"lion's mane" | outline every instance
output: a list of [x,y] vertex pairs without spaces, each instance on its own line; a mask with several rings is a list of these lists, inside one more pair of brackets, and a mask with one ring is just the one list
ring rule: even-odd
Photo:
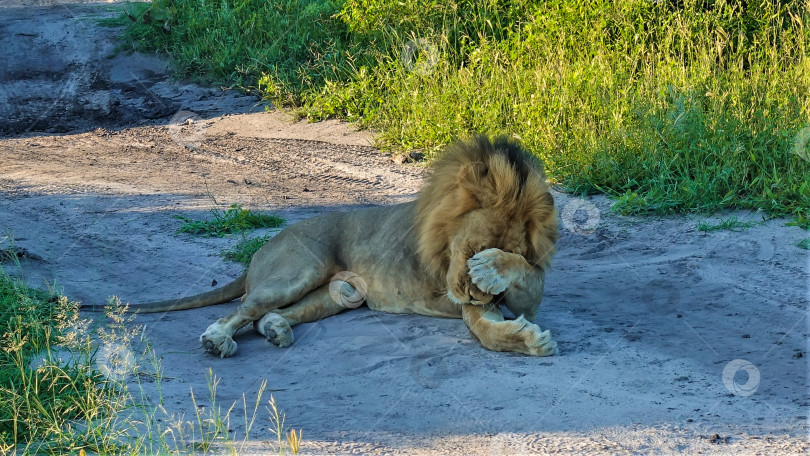
[[525,256],[528,262],[546,269],[555,250],[555,243],[558,237],[556,213],[541,161],[524,150],[515,142],[503,137],[490,141],[486,136],[477,136],[466,142],[460,142],[448,148],[434,165],[432,174],[417,200],[416,211],[416,228],[418,232],[418,252],[421,260],[428,272],[441,278],[448,269],[450,240],[457,231],[463,216],[476,208],[486,207],[496,209],[501,216],[515,223],[524,223],[530,251]]

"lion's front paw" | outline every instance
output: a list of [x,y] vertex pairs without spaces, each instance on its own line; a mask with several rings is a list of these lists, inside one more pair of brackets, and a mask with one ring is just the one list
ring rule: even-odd
[[550,330],[541,331],[537,325],[531,324],[524,327],[523,332],[524,341],[526,346],[526,350],[524,353],[535,356],[549,356],[558,354],[557,344],[551,337]]
[[218,323],[214,323],[208,327],[206,331],[200,336],[200,340],[206,351],[212,354],[217,355],[223,358],[231,356],[236,352],[237,344],[229,335],[225,334]]
[[503,292],[517,279],[519,272],[510,267],[510,260],[509,255],[516,255],[494,248],[490,248],[477,253],[466,262],[469,269],[469,275],[473,284],[483,291],[495,295]]
[[268,341],[280,347],[286,347],[292,344],[294,340],[293,333],[288,321],[282,316],[273,312],[269,312],[260,319],[254,322],[254,327],[258,332],[266,337]]
[[513,351],[535,356],[550,356],[558,353],[557,344],[552,338],[549,330],[541,331],[539,327],[520,316],[516,320],[493,323],[492,332],[493,337],[489,339],[497,348],[493,349],[500,351]]

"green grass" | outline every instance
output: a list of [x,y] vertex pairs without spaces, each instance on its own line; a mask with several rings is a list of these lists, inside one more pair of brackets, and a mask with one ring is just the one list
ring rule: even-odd
[[[0,267],[0,398],[0,452],[7,454],[15,449],[25,453],[58,453],[86,448],[96,451],[110,451],[115,449],[117,433],[98,424],[118,405],[116,385],[108,381],[97,368],[94,357],[95,351],[86,339],[77,338],[74,329],[79,326],[77,304],[53,293],[31,288],[19,281],[10,277]],[[98,431],[109,431],[106,440],[100,445]],[[95,423],[88,426],[70,426],[74,422]]]
[[737,231],[743,231],[756,225],[760,225],[764,222],[757,222],[749,221],[743,222],[738,220],[736,216],[730,216],[728,219],[722,220],[716,224],[711,224],[705,221],[700,222],[697,227],[698,231],[710,232],[722,230]]
[[128,26],[132,22],[126,13],[122,13],[115,16],[99,18],[95,19],[95,22],[99,25],[103,27],[117,28],[122,27]]
[[268,235],[249,238],[244,235],[239,242],[229,249],[223,251],[221,255],[224,259],[235,262],[240,263],[245,267],[249,266],[253,256],[271,237]]
[[615,210],[624,213],[710,212],[731,208],[760,209],[773,216],[790,215],[803,227],[810,227],[810,95],[810,8],[807,1],[685,1],[589,0],[581,2],[525,0],[436,2],[432,0],[222,0],[160,0],[126,32],[131,47],[163,51],[173,56],[182,77],[231,85],[260,93],[275,104],[290,106],[314,120],[336,116],[379,131],[381,147],[424,150],[430,159],[446,143],[475,132],[514,135],[545,161],[552,179],[574,193],[604,192],[616,198]]
[[[10,455],[47,454],[52,455],[75,454],[240,454],[252,437],[267,442],[267,451],[281,455],[297,454],[301,441],[301,432],[288,429],[272,395],[269,401],[261,400],[267,384],[264,380],[254,401],[249,403],[243,394],[241,403],[244,413],[234,413],[236,402],[225,408],[217,398],[217,389],[220,379],[208,372],[208,406],[203,409],[198,407],[192,390],[189,403],[196,413],[190,420],[169,414],[162,405],[161,385],[163,373],[159,358],[130,318],[125,317],[125,308],[116,298],[111,298],[106,323],[95,325],[80,318],[77,303],[57,294],[32,288],[13,278],[0,267],[0,414],[0,453]],[[230,431],[230,419],[244,419],[244,435],[236,435]],[[260,425],[260,436],[250,435],[260,419],[267,419],[270,427]],[[146,379],[147,393],[140,379]]]
[[810,250],[810,238],[807,238],[797,243],[797,246],[803,249]]
[[257,228],[276,228],[282,226],[286,220],[278,216],[267,214],[258,214],[243,208],[238,204],[233,204],[226,211],[210,210],[213,218],[209,220],[194,220],[180,215],[174,216],[184,222],[176,233],[186,233],[208,237],[222,237],[228,234],[240,233]]

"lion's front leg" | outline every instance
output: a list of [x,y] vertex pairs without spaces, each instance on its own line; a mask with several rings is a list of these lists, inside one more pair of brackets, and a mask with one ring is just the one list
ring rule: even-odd
[[466,235],[458,235],[451,244],[451,256],[446,278],[448,286],[447,291],[447,297],[453,302],[457,304],[471,303],[480,305],[491,302],[493,298],[493,294],[487,292],[474,285],[471,277],[468,273],[468,261],[480,247],[468,244]]
[[468,260],[469,275],[473,284],[485,292],[495,295],[503,293],[502,303],[519,318],[512,321],[504,321],[503,316],[497,304],[488,304],[483,306],[466,304],[462,308],[463,319],[473,335],[488,349],[498,351],[513,351],[538,356],[549,356],[557,353],[557,344],[552,339],[548,330],[543,331],[534,323],[542,298],[544,286],[545,273],[542,268],[529,264],[523,256],[498,249],[490,248],[477,253]]
[[466,304],[462,306],[462,318],[472,334],[485,348],[495,351],[503,351],[518,352],[535,356],[550,356],[558,353],[556,342],[552,340],[549,330],[541,331],[537,325],[530,322],[521,316],[511,321],[504,321],[503,316],[498,306],[493,304],[480,305]]

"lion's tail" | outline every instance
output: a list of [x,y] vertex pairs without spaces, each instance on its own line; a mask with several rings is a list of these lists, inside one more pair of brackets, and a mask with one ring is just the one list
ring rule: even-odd
[[[229,302],[241,296],[245,293],[245,287],[246,273],[243,273],[240,277],[226,285],[211,291],[192,296],[170,300],[139,304],[130,306],[129,311],[133,312],[148,313],[190,309],[210,306]],[[84,310],[95,311],[103,311],[108,306],[95,304],[87,305],[82,304],[80,308]]]

